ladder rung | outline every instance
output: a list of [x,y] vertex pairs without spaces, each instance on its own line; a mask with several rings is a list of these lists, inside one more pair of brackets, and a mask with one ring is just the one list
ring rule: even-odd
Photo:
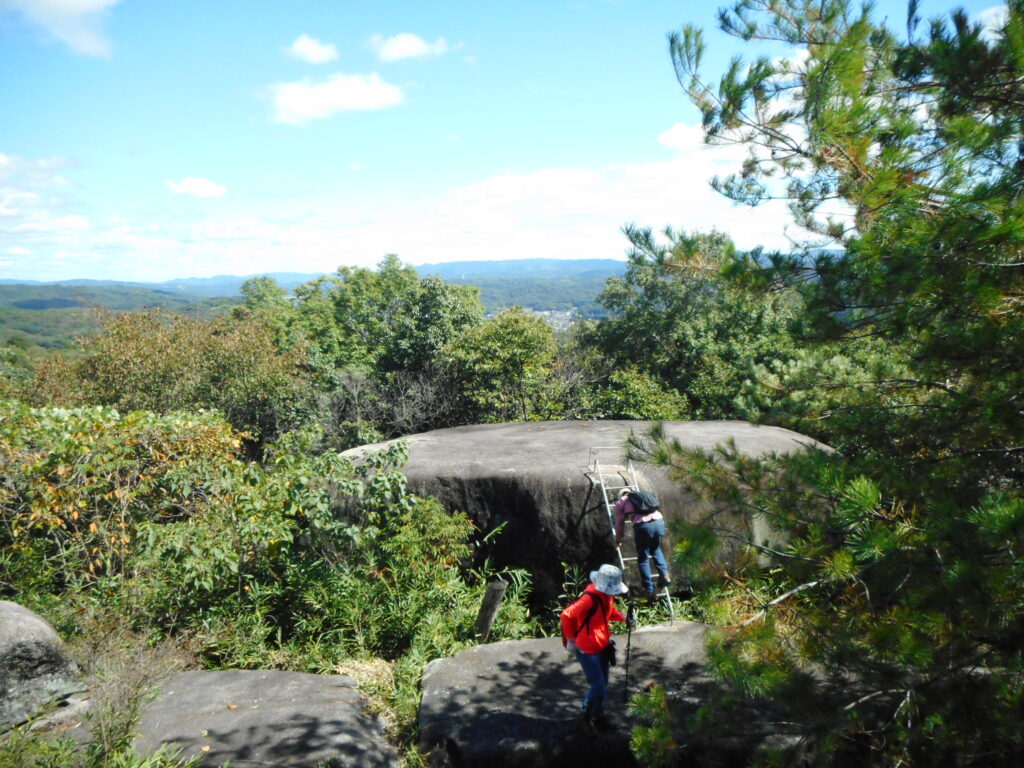
[[637,560],[637,558],[635,557],[625,557],[621,559],[624,561],[622,562],[632,562]]

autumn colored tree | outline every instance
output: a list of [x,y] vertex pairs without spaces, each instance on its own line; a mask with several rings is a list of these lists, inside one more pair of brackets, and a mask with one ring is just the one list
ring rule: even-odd
[[40,387],[25,392],[25,400],[40,404],[106,404],[122,410],[148,410],[160,413],[207,408],[220,410],[234,426],[257,440],[266,440],[302,420],[307,397],[306,386],[301,377],[305,356],[301,346],[282,351],[276,343],[274,329],[258,316],[239,319],[224,317],[210,322],[151,310],[150,312],[104,316],[99,334],[82,340],[80,356],[74,359],[54,359],[38,366],[37,377]]

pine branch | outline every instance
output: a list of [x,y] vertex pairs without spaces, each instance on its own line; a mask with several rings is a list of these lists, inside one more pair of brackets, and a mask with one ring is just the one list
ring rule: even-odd
[[793,596],[807,590],[826,583],[831,583],[832,580],[816,580],[818,581],[808,582],[800,585],[779,596],[768,603],[764,604],[760,611],[740,624],[741,628],[747,626],[760,619],[763,619],[769,609],[783,602]]

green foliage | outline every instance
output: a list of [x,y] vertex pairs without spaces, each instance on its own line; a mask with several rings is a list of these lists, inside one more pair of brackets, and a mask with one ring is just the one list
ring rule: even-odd
[[17,403],[0,401],[0,468],[4,481],[0,489],[0,538],[9,573],[22,574],[37,590],[50,591],[66,583],[94,583],[100,577],[121,575],[136,544],[138,526],[144,521],[165,521],[192,514],[204,501],[216,463],[232,459],[241,441],[224,422],[210,414],[174,414],[163,418],[147,412],[133,412],[123,415],[111,409],[99,407],[64,410],[33,409]]
[[[159,415],[138,410],[123,415],[109,408],[35,409],[3,401],[0,412],[0,564],[3,595],[51,614],[65,633],[91,633],[83,618],[98,610],[117,619],[117,624],[165,637],[185,638],[208,666],[283,668],[328,672],[353,660],[387,659],[395,664],[394,679],[381,694],[406,739],[415,721],[419,675],[425,662],[472,644],[475,619],[489,574],[466,571],[472,522],[408,491],[399,468],[407,456],[402,442],[356,461],[313,450],[321,439],[315,430],[285,434],[267,448],[262,465],[241,457],[239,434],[214,413]],[[529,636],[538,632],[524,605],[529,584],[524,574],[515,573],[491,634],[496,638]]]
[[316,318],[328,307],[333,321],[332,333],[322,346],[325,352],[334,356],[334,368],[360,364],[378,367],[383,371],[413,370],[426,363],[461,330],[481,321],[483,314],[476,289],[471,286],[450,285],[436,277],[420,278],[412,267],[402,265],[396,256],[388,255],[375,270],[346,267],[339,269],[336,277],[321,280],[297,291],[299,322],[303,323],[308,308]]
[[237,300],[229,298],[203,298],[195,294],[125,285],[60,285],[0,284],[0,342],[20,338],[26,343],[25,348],[33,358],[42,357],[56,350],[71,350],[77,338],[95,333],[99,327],[96,311],[131,312],[157,308],[177,314],[208,318],[221,314]]
[[[1024,521],[1019,495],[989,494],[974,510],[958,510],[954,500],[932,500],[926,509],[912,508],[883,496],[879,486],[833,455],[815,453],[755,462],[726,447],[713,456],[683,451],[662,441],[653,451],[677,476],[688,475],[692,487],[701,489],[713,508],[703,521],[705,547],[709,533],[719,533],[718,544],[735,537],[734,529],[719,518],[739,510],[759,516],[773,537],[744,542],[759,555],[732,569],[726,587],[718,591],[710,615],[735,628],[709,647],[709,657],[723,682],[743,697],[770,697],[786,703],[790,717],[814,737],[817,748],[830,750],[829,761],[888,759],[892,755],[921,756],[956,755],[955,764],[970,763],[978,750],[1010,755],[1021,738],[1018,695],[1005,696],[1024,682],[1018,646],[1024,569],[1015,554]],[[678,557],[676,567],[695,567],[692,559]],[[914,725],[924,720],[936,726],[924,733]]]
[[464,421],[469,423],[519,421],[543,418],[547,412],[551,382],[551,365],[556,351],[552,329],[541,319],[518,307],[506,311],[465,333],[442,350],[442,361],[450,370],[464,404]]
[[[710,143],[743,142],[752,150],[740,173],[715,185],[736,201],[754,204],[774,196],[787,196],[795,220],[835,250],[790,254],[735,254],[725,260],[719,273],[734,288],[797,295],[793,328],[801,352],[762,362],[744,400],[784,423],[833,443],[842,450],[753,462],[728,445],[711,454],[684,451],[655,431],[639,449],[707,498],[706,533],[677,563],[707,579],[707,558],[732,548],[735,558],[713,609],[732,626],[710,650],[727,694],[706,713],[721,728],[735,713],[728,700],[767,696],[782,705],[817,764],[1012,765],[1021,758],[1022,612],[1021,513],[1022,375],[1024,230],[1020,190],[1024,137],[1021,47],[1024,7],[1013,0],[1005,27],[988,37],[959,10],[921,33],[914,3],[905,40],[874,20],[870,5],[856,10],[843,0],[743,0],[719,15],[722,29],[744,40],[771,39],[806,49],[807,57],[734,61],[714,87],[699,72],[705,41],[692,27],[670,39],[677,75],[702,114]],[[729,523],[730,515],[759,522],[746,536]]]
[[646,420],[670,420],[685,419],[689,414],[689,404],[685,397],[673,390],[667,389],[654,377],[633,368],[622,368],[611,372],[603,386],[595,387],[589,403],[589,415],[594,418]]
[[[252,278],[241,285],[242,300],[227,314],[209,322],[150,310],[136,315],[94,316],[98,328],[68,354],[41,359],[33,368],[24,349],[11,347],[10,363],[0,367],[0,392],[38,406],[106,404],[125,410],[217,409],[253,439],[249,447],[257,451],[284,431],[317,424],[325,435],[317,450],[342,450],[391,437],[474,422],[547,418],[675,418],[688,414],[688,401],[651,372],[613,365],[593,347],[584,348],[575,341],[559,350],[543,318],[513,307],[485,321],[478,290],[471,284],[448,283],[438,276],[422,277],[390,254],[374,269],[348,268],[295,287],[291,296],[271,277]],[[579,271],[578,280],[602,280],[605,271]]]
[[[674,415],[689,412],[694,418],[732,418],[738,416],[739,398],[754,366],[786,358],[792,345],[786,327],[797,305],[791,293],[773,295],[742,290],[721,279],[721,273],[734,257],[734,244],[724,234],[688,235],[667,229],[665,244],[657,242],[650,230],[625,228],[632,246],[625,278],[611,278],[599,299],[609,316],[595,325],[586,340],[612,361],[617,370],[630,370],[649,376],[654,385],[676,391],[686,405],[681,408],[666,397],[665,409]],[[612,396],[619,383],[613,381],[605,397]]]
[[319,279],[296,288],[294,306],[284,306],[277,298],[270,302],[250,296],[243,311],[253,313],[262,301],[260,313],[271,315],[284,345],[305,344],[308,381],[319,394],[318,420],[323,427],[330,447],[341,449],[372,442],[366,437],[396,436],[452,424],[456,419],[455,396],[450,379],[440,362],[440,351],[483,321],[483,309],[477,291],[473,286],[448,284],[439,277],[420,278],[412,267],[404,266],[394,255],[386,257],[376,270],[342,267],[334,277]]
[[27,401],[38,404],[104,404],[124,410],[143,409],[164,413],[184,409],[212,408],[221,410],[235,427],[259,439],[268,439],[299,421],[306,387],[298,375],[305,359],[301,349],[280,351],[275,343],[273,329],[259,318],[206,321],[154,312],[105,316],[100,334],[83,340],[81,357],[71,362],[54,359],[38,366],[40,381],[51,380],[48,386],[33,387],[22,395]]
[[[1003,108],[1020,100],[1019,56],[1014,46],[1020,22],[1013,2],[1006,31],[988,42],[961,12],[930,24],[926,35],[902,41],[871,18],[869,9],[853,14],[844,1],[821,4],[744,2],[722,17],[726,28],[812,47],[804,65],[760,61],[725,77],[719,91],[700,80],[699,31],[674,37],[673,56],[693,98],[704,107],[710,141],[749,141],[756,156],[743,172],[749,182],[789,197],[795,217],[813,231],[837,240],[844,250],[808,256],[756,255],[736,260],[730,271],[738,281],[764,288],[796,286],[806,305],[801,331],[811,339],[840,339],[843,347],[828,345],[771,384],[804,392],[805,406],[792,424],[837,443],[870,450],[869,439],[879,440],[876,474],[900,478],[932,472],[922,465],[942,463],[947,484],[984,477],[998,457],[1001,473],[1016,472],[1019,412],[1011,403],[1021,384],[1021,244],[1019,181],[1021,110]],[[859,370],[807,392],[808,378],[828,372],[827,359],[840,354]],[[823,212],[837,195],[847,204],[852,226],[838,227]],[[910,15],[913,35],[919,25],[914,6]]]
[[30,364],[24,352],[19,348],[11,346],[0,347],[0,397],[10,397],[14,393],[23,389],[31,379],[32,375]]
[[670,715],[665,689],[658,686],[652,686],[646,691],[636,695],[629,701],[629,708],[633,716],[648,723],[633,728],[630,745],[632,750],[642,765],[654,768],[662,768],[673,764],[677,745],[672,736]]
[[139,756],[130,744],[123,745],[115,751],[100,753],[84,751],[74,739],[37,733],[25,728],[18,728],[0,737],[0,768],[196,768],[200,763],[199,757],[188,760],[180,759],[171,748],[164,747],[151,755]]

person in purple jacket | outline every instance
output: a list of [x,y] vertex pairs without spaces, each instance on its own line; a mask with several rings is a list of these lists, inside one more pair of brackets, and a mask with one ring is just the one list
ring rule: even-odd
[[662,513],[658,510],[644,514],[636,509],[629,495],[631,489],[626,488],[621,491],[614,508],[615,516],[615,542],[617,548],[621,544],[624,534],[625,523],[627,519],[632,522],[637,556],[637,564],[640,571],[644,589],[649,596],[655,594],[655,586],[652,576],[650,563],[652,559],[659,576],[657,589],[664,589],[671,581],[668,564],[661,548],[661,541],[665,533],[665,523]]

